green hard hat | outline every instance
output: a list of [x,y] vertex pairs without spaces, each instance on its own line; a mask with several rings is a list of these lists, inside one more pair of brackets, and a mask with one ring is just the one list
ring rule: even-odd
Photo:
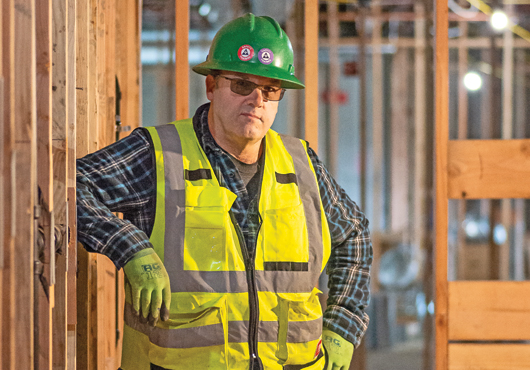
[[250,13],[229,22],[218,31],[213,40],[206,61],[197,65],[192,68],[195,72],[204,75],[208,75],[214,70],[223,70],[251,74],[281,80],[281,88],[292,89],[302,89],[306,87],[295,77],[292,46],[289,39],[278,23],[272,18],[265,16],[259,16]]

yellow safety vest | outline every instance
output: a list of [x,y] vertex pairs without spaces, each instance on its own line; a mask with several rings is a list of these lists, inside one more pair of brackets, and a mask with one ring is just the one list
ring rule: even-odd
[[265,142],[264,165],[259,204],[259,212],[262,222],[253,259],[249,254],[240,229],[230,209],[237,195],[220,185],[193,129],[192,119],[148,129],[155,149],[157,186],[156,215],[150,240],[165,266],[171,281],[172,297],[169,320],[152,327],[142,322],[132,313],[131,298],[126,289],[125,322],[122,361],[122,370],[173,369],[248,369],[250,354],[258,355],[266,369],[324,369],[325,357],[321,351],[322,311],[317,294],[318,279],[329,257],[331,245],[328,225],[322,205],[315,173],[304,141],[268,130]]

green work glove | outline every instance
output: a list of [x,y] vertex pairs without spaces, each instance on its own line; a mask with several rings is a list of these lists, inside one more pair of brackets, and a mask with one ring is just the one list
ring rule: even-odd
[[354,350],[353,344],[344,339],[339,335],[324,327],[322,335],[322,342],[328,356],[328,365],[326,370],[349,370]]
[[166,270],[161,260],[152,248],[148,248],[136,253],[133,257],[124,267],[124,272],[129,282],[131,290],[132,302],[135,313],[139,315],[141,313],[145,320],[149,316],[149,323],[154,327],[158,321],[159,317],[165,322],[169,317],[169,312],[171,297],[170,281]]

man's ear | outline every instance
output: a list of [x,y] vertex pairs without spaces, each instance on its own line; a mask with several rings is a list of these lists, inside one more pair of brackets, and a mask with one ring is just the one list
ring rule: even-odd
[[215,77],[211,75],[207,75],[205,80],[206,90],[207,99],[210,101],[214,100],[213,99],[213,92],[216,87],[216,81]]

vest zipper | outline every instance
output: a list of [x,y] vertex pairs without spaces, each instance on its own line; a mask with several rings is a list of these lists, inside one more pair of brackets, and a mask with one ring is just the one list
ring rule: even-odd
[[261,361],[259,358],[257,345],[258,339],[259,309],[257,290],[254,265],[254,253],[249,253],[241,229],[238,224],[232,211],[230,210],[229,212],[231,220],[235,228],[240,244],[244,260],[246,272],[246,277],[248,286],[249,306],[249,334],[248,338],[250,359],[249,364],[249,370],[262,369]]

